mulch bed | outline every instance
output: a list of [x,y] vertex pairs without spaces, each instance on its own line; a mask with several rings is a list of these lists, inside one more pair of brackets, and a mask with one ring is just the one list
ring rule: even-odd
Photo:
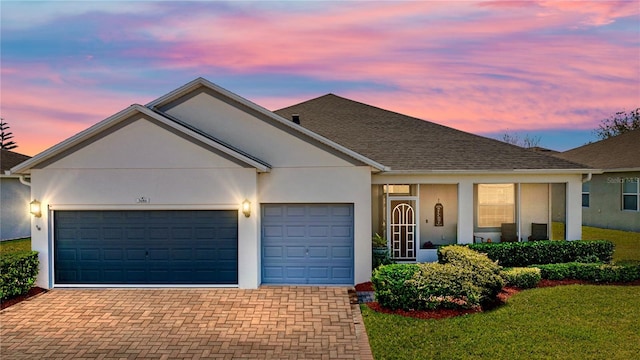
[[[484,304],[482,308],[474,309],[441,309],[422,311],[407,311],[400,309],[393,310],[381,307],[378,302],[373,302],[365,303],[368,307],[377,312],[389,314],[393,314],[421,319],[441,319],[481,312],[489,311],[505,304],[511,296],[523,290],[522,289],[511,287],[504,287],[495,301],[488,304]],[[629,286],[640,286],[640,280],[623,283],[599,283],[580,280],[573,280],[569,279],[561,280],[543,280],[539,282],[537,287],[552,287],[557,286],[578,284],[587,285],[606,285]],[[356,285],[356,291],[374,291],[371,282],[367,282]]]
[[9,298],[0,302],[0,310],[7,308],[18,303],[26,300],[39,294],[46,292],[48,290],[38,287],[33,287],[25,294]]

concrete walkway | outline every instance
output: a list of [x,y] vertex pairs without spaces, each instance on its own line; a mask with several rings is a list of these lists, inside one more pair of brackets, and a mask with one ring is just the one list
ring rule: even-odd
[[372,359],[359,308],[349,296],[347,288],[331,287],[263,287],[256,290],[222,289],[56,289],[8,308],[0,312],[0,359],[137,359],[142,358],[169,359]]

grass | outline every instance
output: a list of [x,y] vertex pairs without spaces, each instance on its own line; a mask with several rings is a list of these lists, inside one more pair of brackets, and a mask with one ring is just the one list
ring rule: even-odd
[[31,251],[31,238],[23,238],[25,239],[20,239],[4,241],[0,242],[0,255],[23,251]]
[[[640,232],[633,232],[598,228],[586,226],[582,226],[582,240],[611,240],[615,245],[613,261],[617,263],[635,263],[640,264]],[[553,239],[560,239],[564,238],[564,223],[556,222],[552,223]]]
[[582,231],[582,236],[584,240],[596,240],[603,239],[612,241],[615,245],[615,249],[613,259],[617,263],[623,262],[628,263],[640,263],[640,232],[632,232],[597,228],[593,227],[583,226]]
[[541,288],[524,291],[513,296],[506,305],[493,311],[442,320],[422,320],[378,313],[362,305],[363,317],[375,359],[547,359],[551,358],[572,359],[634,359],[640,351],[640,333],[637,328],[640,321],[640,292],[638,287],[581,285]]
[[[573,285],[548,288],[539,288],[523,291],[510,298],[506,305],[493,311],[440,320],[422,320],[374,312],[365,306],[361,306],[369,340],[375,359],[584,359],[624,359],[637,358],[640,348],[640,286]],[[614,254],[614,262],[640,263],[640,233],[596,228],[583,226],[583,240],[604,239],[612,241],[616,246]],[[554,223],[552,230],[564,234],[564,229]]]

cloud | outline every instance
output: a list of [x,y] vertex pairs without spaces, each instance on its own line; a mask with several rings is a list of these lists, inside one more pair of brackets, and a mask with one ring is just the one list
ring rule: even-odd
[[59,128],[71,130],[108,116],[133,102],[144,102],[202,75],[272,110],[328,92],[477,133],[488,129],[593,128],[598,120],[620,109],[637,107],[640,100],[640,64],[637,60],[640,46],[640,12],[635,1],[518,1],[458,2],[147,2],[111,5],[101,1],[92,5],[69,3],[59,7],[49,2],[35,15],[33,5],[2,3],[3,117],[7,108],[23,118],[63,123]]

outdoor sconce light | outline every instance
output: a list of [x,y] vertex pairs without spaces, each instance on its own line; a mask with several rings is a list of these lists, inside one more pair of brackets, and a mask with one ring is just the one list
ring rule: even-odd
[[251,202],[247,199],[245,199],[242,203],[242,211],[245,216],[246,217],[250,217],[251,211]]
[[30,201],[30,213],[34,216],[38,218],[41,217],[42,214],[41,209],[41,203],[37,200],[34,199],[31,203]]

